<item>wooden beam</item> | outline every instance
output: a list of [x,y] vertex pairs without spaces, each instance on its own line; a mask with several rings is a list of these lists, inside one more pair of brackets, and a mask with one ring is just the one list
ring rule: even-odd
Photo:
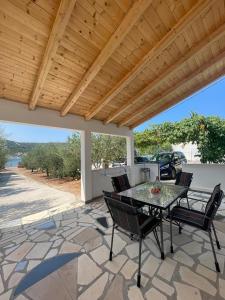
[[87,71],[76,88],[74,89],[72,93],[63,106],[61,112],[62,116],[66,115],[70,109],[77,101],[80,96],[95,77],[101,69],[112,54],[120,44],[124,38],[135,24],[148,7],[151,4],[152,0],[136,0],[116,30],[110,38],[107,43],[91,66]]
[[177,61],[169,67],[162,73],[151,82],[143,89],[136,94],[136,95],[129,99],[126,103],[116,110],[110,115],[108,117],[104,122],[104,124],[108,124],[109,123],[125,111],[137,103],[142,99],[148,95],[151,91],[155,89],[163,83],[161,82],[166,80],[173,74],[183,67],[188,61],[190,59],[208,47],[217,40],[223,35],[225,35],[225,24],[221,26],[203,40],[201,41]]
[[[137,121],[129,127],[132,129],[143,123],[148,120],[152,117],[155,116],[163,111],[164,111],[169,108],[178,103],[186,98],[190,97],[192,95],[205,87],[214,81],[225,75],[225,69],[223,69],[223,70],[210,77],[210,78],[202,83],[198,84],[195,88],[190,91],[188,91],[172,100],[166,100],[166,102],[165,102],[156,109],[152,111],[144,117]],[[222,59],[224,62],[225,56],[225,52],[223,52],[220,56],[220,60]],[[160,102],[164,99],[160,98],[161,101]],[[152,107],[150,106],[148,109],[149,109]],[[200,74],[196,75],[197,76]],[[194,79],[193,77],[192,80]]]
[[152,48],[150,50],[134,67],[134,68],[125,75],[104,97],[94,106],[86,116],[86,120],[88,120],[95,116],[103,107],[107,104],[127,86],[138,74],[142,69],[144,69],[151,59],[159,54],[159,52],[163,51],[167,46],[173,42],[177,35],[181,34],[186,27],[188,25],[211,5],[217,0],[200,0],[193,6],[191,10],[189,10],[163,38]]
[[[208,47],[214,42],[219,39],[222,35],[225,35],[225,24],[219,28],[215,31],[202,42],[201,42],[183,57],[170,67],[157,78],[146,87],[137,94],[137,95],[130,99],[129,103],[125,103],[120,109],[120,110],[124,111],[130,107],[135,104],[144,97],[146,97],[148,93],[152,90],[157,88],[164,81],[170,77],[173,73],[178,71],[181,67],[182,68],[187,61],[195,55],[206,49]],[[146,107],[142,107],[137,111],[136,109],[132,114],[130,113],[129,112],[129,116],[124,118],[121,122],[120,120],[119,126],[126,124],[129,120],[133,119],[136,115],[141,113],[145,111]],[[197,71],[201,72],[202,68],[202,67],[191,74],[193,77]],[[210,63],[215,63],[216,58],[209,62]],[[118,111],[117,111],[113,114],[115,115],[119,115]],[[167,91],[167,95],[169,93],[168,89]],[[218,58],[219,60],[220,58],[220,54]],[[104,123],[108,123],[110,122],[106,122]],[[174,88],[173,86],[172,89]]]
[[41,93],[46,79],[52,64],[52,62],[57,50],[61,39],[64,33],[66,27],[68,23],[76,2],[76,0],[61,0],[55,19],[54,23],[51,30],[43,58],[41,63],[33,89],[31,97],[29,104],[29,109],[35,109],[38,99]]

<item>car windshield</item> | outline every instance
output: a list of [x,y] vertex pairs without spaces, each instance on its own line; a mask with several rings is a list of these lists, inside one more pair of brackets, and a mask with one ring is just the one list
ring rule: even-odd
[[135,158],[137,163],[146,162],[146,163],[150,161],[149,160],[147,157],[137,157]]
[[152,159],[153,161],[162,162],[169,162],[171,160],[172,156],[172,154],[170,153],[162,153],[154,155]]

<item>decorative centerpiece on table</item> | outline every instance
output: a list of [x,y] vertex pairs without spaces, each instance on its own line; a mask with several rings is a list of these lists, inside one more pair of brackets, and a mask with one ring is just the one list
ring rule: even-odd
[[159,179],[159,176],[156,176],[156,179],[154,183],[152,188],[151,189],[151,193],[154,194],[158,194],[160,193],[162,188],[162,184]]

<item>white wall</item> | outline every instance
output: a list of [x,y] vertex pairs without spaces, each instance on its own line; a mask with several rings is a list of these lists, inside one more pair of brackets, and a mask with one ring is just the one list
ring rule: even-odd
[[[111,182],[111,177],[121,175],[125,173],[125,171],[124,167],[113,167],[115,168],[111,168],[104,170],[103,169],[97,170],[92,170],[93,182],[93,190],[92,194],[94,199],[95,198],[101,196],[103,190],[109,191],[113,191],[113,188]],[[144,165],[125,166],[126,170],[130,182],[134,182],[135,185],[145,181],[145,179],[141,170],[144,166],[146,167],[150,167],[151,173],[151,181],[155,180],[156,176],[158,176],[158,165],[156,164],[146,164],[143,166]]]
[[225,191],[225,165],[213,164],[185,164],[181,169],[185,172],[189,172],[193,173],[193,180],[191,186],[193,188],[201,189],[210,191],[211,192],[215,185],[219,183],[222,183],[221,188],[222,186],[223,191]]
[[51,110],[43,108],[37,108],[36,110],[32,111],[29,110],[27,105],[25,104],[10,101],[0,98],[0,121],[16,122],[24,124],[29,124],[65,129],[70,129],[79,131],[84,130],[90,130],[93,132],[109,134],[113,135],[126,136],[132,136],[132,131],[127,127],[118,127],[114,124],[109,124],[105,125],[101,122],[97,120],[93,120],[87,121],[82,117],[70,114],[66,115],[65,117],[61,117],[58,111]]

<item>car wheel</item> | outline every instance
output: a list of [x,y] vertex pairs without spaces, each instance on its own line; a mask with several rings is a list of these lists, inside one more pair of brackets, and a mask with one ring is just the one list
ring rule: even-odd
[[175,179],[176,177],[176,170],[173,168],[171,172],[171,179]]

